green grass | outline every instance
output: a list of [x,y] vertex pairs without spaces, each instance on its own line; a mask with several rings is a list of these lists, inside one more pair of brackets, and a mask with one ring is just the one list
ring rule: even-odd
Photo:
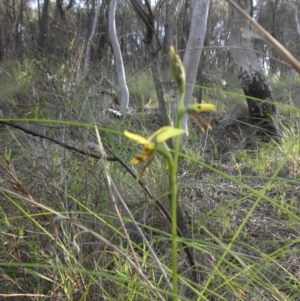
[[[18,294],[17,300],[25,300],[28,293],[37,301],[61,296],[68,300],[162,300],[174,296],[162,272],[172,281],[171,227],[150,197],[131,175],[117,162],[108,162],[110,176],[116,187],[112,192],[117,204],[113,203],[107,189],[105,169],[97,159],[72,152],[52,143],[25,134],[18,130],[0,126],[0,265],[2,276],[0,297]],[[230,87],[225,91],[216,91],[215,103],[220,115],[210,115],[213,131],[203,133],[191,122],[190,141],[185,149],[180,149],[179,176],[179,198],[188,222],[189,237],[178,238],[178,300],[299,300],[299,234],[300,230],[299,205],[299,114],[290,101],[296,99],[298,80],[285,96],[288,101],[281,113],[280,123],[283,143],[267,143],[254,136],[249,141],[243,129],[229,138],[227,124],[234,124],[236,119],[225,120],[232,110],[232,98],[236,107],[244,109],[244,99],[238,88]],[[141,148],[122,136],[124,128],[147,137],[156,130],[153,113],[145,114],[139,113],[124,120],[105,119],[100,110],[111,104],[99,104],[99,87],[81,82],[69,96],[50,91],[50,84],[33,86],[45,106],[33,101],[34,107],[30,120],[19,121],[22,126],[85,150],[87,142],[97,142],[93,127],[95,120],[101,127],[100,135],[108,156],[116,155],[127,163]],[[153,195],[169,210],[167,169],[165,160],[157,155],[149,167],[149,175],[144,175],[142,179]],[[154,96],[150,73],[145,72],[129,83],[134,99],[133,106],[139,108],[138,101],[145,96],[145,88]],[[181,242],[191,247],[195,255],[198,281],[193,280]],[[19,93],[32,93],[33,81],[21,77]],[[138,225],[159,260],[158,263],[137,231]],[[231,139],[224,152],[220,152],[219,143]],[[8,73],[19,82],[15,64]],[[14,98],[11,87],[5,85],[5,94]],[[130,217],[121,200],[126,203],[135,220]],[[278,88],[288,85],[288,80],[283,79]],[[138,174],[142,168],[129,166]],[[9,83],[9,77],[3,76],[5,83]],[[61,109],[64,113],[61,117],[57,114]],[[62,88],[62,82],[58,82],[58,89]],[[83,111],[80,118],[77,113]],[[227,128],[221,133],[220,128]]]

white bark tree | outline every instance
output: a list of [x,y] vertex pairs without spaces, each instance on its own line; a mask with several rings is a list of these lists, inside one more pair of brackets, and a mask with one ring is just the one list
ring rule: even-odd
[[94,14],[93,24],[91,33],[89,37],[86,49],[86,51],[84,63],[84,71],[87,72],[89,68],[90,57],[91,47],[95,33],[97,27],[99,11],[100,9],[100,0],[97,0],[97,1]]
[[[277,134],[277,129],[274,120],[277,116],[277,110],[274,104],[274,98],[272,90],[265,77],[261,66],[257,56],[253,49],[252,35],[247,33],[252,31],[247,20],[238,12],[234,8],[230,7],[231,25],[231,53],[234,63],[235,63],[239,81],[246,97],[249,111],[250,122],[259,128],[260,128],[259,133],[266,133],[267,135],[276,136]],[[246,13],[250,14],[251,4],[251,0],[234,0]],[[254,97],[263,100],[261,101],[257,101],[250,97]],[[247,35],[243,34],[246,30]]]
[[[210,0],[194,0],[192,6],[193,4],[193,10],[191,23],[189,36],[188,41],[183,60],[183,64],[186,71],[186,91],[185,104],[189,104],[192,98],[196,77],[201,55],[205,37],[206,31],[207,22],[209,6]],[[181,135],[184,141],[188,135],[188,115],[186,114],[183,118],[182,127],[186,132],[186,136]]]
[[297,33],[300,38],[300,26],[298,17],[299,3],[295,2],[295,18]]
[[122,55],[116,32],[115,18],[116,4],[116,0],[111,0],[109,6],[109,36],[112,46],[114,54],[114,58],[118,79],[118,81],[121,93],[120,108],[120,110],[121,114],[125,114],[129,103],[129,92],[126,81],[126,77],[125,72]]

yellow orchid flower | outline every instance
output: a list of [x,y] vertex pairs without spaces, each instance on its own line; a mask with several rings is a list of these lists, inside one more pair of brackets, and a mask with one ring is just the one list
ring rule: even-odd
[[161,143],[173,137],[180,135],[184,133],[184,130],[180,129],[174,128],[171,126],[164,126],[158,130],[154,133],[147,139],[142,136],[126,131],[124,131],[124,135],[128,138],[137,142],[143,146],[144,152],[135,156],[130,162],[132,163],[130,164],[137,164],[145,161],[153,155],[156,149],[157,143]]
[[192,104],[187,106],[186,108],[186,112],[189,113],[198,113],[198,114],[203,112],[210,111],[216,111],[216,106],[212,104],[206,103],[200,103],[196,104]]
[[212,104],[204,103],[201,103],[197,104],[192,104],[186,107],[186,111],[191,119],[199,128],[203,133],[205,130],[205,128],[207,128],[211,130],[212,128],[208,121],[207,121],[201,117],[196,115],[197,114],[208,111],[216,111],[216,106]]

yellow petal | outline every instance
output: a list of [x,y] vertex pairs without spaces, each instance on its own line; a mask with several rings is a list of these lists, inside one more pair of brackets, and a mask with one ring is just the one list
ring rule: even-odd
[[130,163],[133,164],[138,164],[147,160],[154,152],[154,150],[150,150],[152,151],[148,151],[137,155],[133,158],[131,159]]
[[124,135],[128,138],[137,142],[143,145],[145,144],[149,144],[149,140],[139,135],[126,131],[124,131]]
[[171,127],[168,127],[170,128],[164,131],[158,135],[157,135],[156,139],[157,143],[160,143],[165,141],[173,137],[183,134],[185,131],[182,129],[175,128]]
[[134,165],[138,164],[145,161],[147,158],[147,157],[145,158],[141,156],[143,154],[139,154],[141,155],[138,155],[131,159],[130,163]]
[[143,148],[146,154],[147,153],[151,153],[155,150],[155,146],[156,147],[154,143],[146,143],[148,144],[143,144]]
[[160,128],[150,136],[148,140],[150,141],[152,140],[160,134],[161,134],[161,133],[173,128],[174,127],[168,126],[164,126]]
[[187,112],[190,113],[200,113],[208,111],[216,111],[216,106],[212,104],[204,103],[200,103],[202,104],[193,104],[188,106],[187,108]]

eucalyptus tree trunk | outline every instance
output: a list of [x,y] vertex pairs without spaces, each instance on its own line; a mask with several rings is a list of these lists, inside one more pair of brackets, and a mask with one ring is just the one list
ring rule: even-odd
[[[192,17],[189,36],[188,41],[183,60],[183,64],[186,71],[186,91],[185,104],[189,104],[191,101],[193,95],[195,82],[201,55],[205,37],[206,31],[207,22],[209,6],[210,0],[194,0],[193,7]],[[186,113],[183,118],[182,127],[186,131],[186,136],[183,135],[181,136],[184,141],[188,135],[188,116]]]
[[[248,21],[230,6],[231,30],[231,54],[237,70],[238,72],[238,78],[247,100],[250,122],[258,128],[258,132],[273,136],[278,134],[274,121],[277,115],[277,111],[275,105],[271,102],[274,102],[274,98],[272,90],[265,77],[261,66],[257,56],[253,49],[253,43],[250,35],[243,34],[243,31],[250,31]],[[234,0],[245,12],[250,13],[251,5],[251,0]],[[261,101],[252,99],[251,97],[261,99]]]
[[91,49],[92,44],[95,33],[97,27],[99,11],[100,11],[100,0],[97,0],[96,7],[95,7],[93,23],[92,29],[88,40],[86,50],[84,64],[84,71],[87,72],[89,68],[90,57]]
[[[144,8],[140,0],[130,0],[131,3],[136,13],[144,23],[146,28],[145,36],[143,40],[147,51],[148,56],[148,60],[151,66],[152,75],[156,91],[160,111],[161,123],[163,125],[170,125],[170,120],[167,111],[164,96],[164,90],[162,86],[162,82],[161,75],[159,69],[158,55],[157,55],[161,48],[160,45],[155,48],[153,39],[154,33],[154,15],[153,17],[151,6],[148,0],[145,1],[147,10],[147,12]],[[171,148],[172,141],[170,138],[167,142]]]
[[[169,53],[169,50],[170,46],[175,44],[174,33],[175,33],[176,17],[176,9],[178,0],[170,0],[165,2],[166,8],[166,14],[165,19],[166,17],[165,28],[165,33],[163,51],[163,57],[167,57]],[[163,63],[163,67],[168,67],[168,60],[164,59]]]
[[61,20],[65,23],[66,23],[65,12],[64,8],[63,7],[63,0],[56,0],[56,6],[60,14],[61,18]]
[[119,86],[121,91],[120,110],[121,114],[125,114],[129,103],[129,92],[126,81],[126,77],[125,72],[122,55],[119,42],[118,41],[116,31],[115,18],[116,4],[116,0],[111,0],[109,6],[109,35],[113,50],[114,53],[115,63],[118,79]]
[[49,16],[48,18],[48,11],[50,0],[44,0],[41,17],[39,21],[39,31],[38,46],[38,50],[41,52],[43,52],[45,48],[45,42],[46,44],[48,30],[47,29]]
[[300,37],[300,26],[298,16],[299,3],[295,2],[295,20],[297,32],[299,39]]
[[5,45],[4,40],[4,32],[3,28],[4,28],[3,16],[4,15],[0,14],[0,61],[1,63],[4,59],[4,48],[5,50],[4,43]]

